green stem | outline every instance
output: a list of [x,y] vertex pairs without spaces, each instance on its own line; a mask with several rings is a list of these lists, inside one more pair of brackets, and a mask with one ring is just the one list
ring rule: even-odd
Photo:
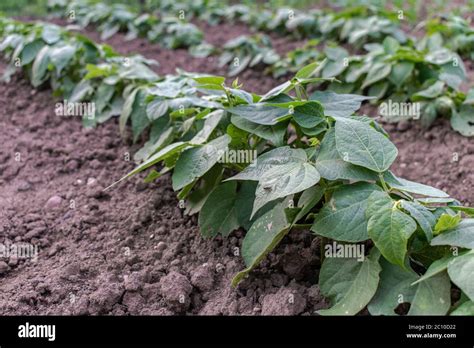
[[321,242],[320,243],[320,261],[321,265],[323,264],[325,257],[325,251],[324,253],[325,246],[328,242],[328,238],[324,237],[320,237]]
[[383,177],[383,175],[384,174],[380,173],[378,175],[382,186],[384,190],[388,193],[390,193],[390,191]]

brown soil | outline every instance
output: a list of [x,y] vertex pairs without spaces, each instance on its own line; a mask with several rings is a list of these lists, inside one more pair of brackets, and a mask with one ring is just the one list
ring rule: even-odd
[[[225,239],[204,240],[199,234],[195,217],[183,216],[167,176],[149,185],[143,184],[139,178],[132,178],[113,190],[104,193],[102,189],[132,168],[134,164],[124,159],[137,148],[119,139],[117,122],[112,121],[93,130],[83,129],[79,119],[59,117],[54,114],[54,103],[49,90],[33,91],[23,77],[15,77],[10,84],[0,86],[0,141],[2,145],[0,156],[0,243],[31,243],[39,246],[40,253],[37,260],[9,258],[0,259],[0,314],[161,314],[312,314],[318,309],[328,307],[327,302],[320,296],[317,284],[319,265],[319,244],[308,231],[292,232],[237,289],[230,288],[230,278],[244,267],[241,258],[236,252],[242,241],[242,232],[238,230]],[[400,155],[394,169],[398,175],[441,188],[466,203],[474,204],[473,182],[474,148],[472,141],[453,132],[445,121],[439,121],[430,131],[422,131],[417,124],[388,125],[387,129],[399,149]],[[143,40],[125,42],[120,34],[107,41],[122,53],[136,52],[159,61],[158,73],[173,73],[176,66],[191,71],[219,73],[213,62],[189,57],[185,50],[168,51]],[[256,71],[247,71],[240,76],[250,90],[261,93],[280,83]],[[87,31],[88,36],[98,39],[92,31]],[[238,32],[228,31],[228,35],[237,36]]]

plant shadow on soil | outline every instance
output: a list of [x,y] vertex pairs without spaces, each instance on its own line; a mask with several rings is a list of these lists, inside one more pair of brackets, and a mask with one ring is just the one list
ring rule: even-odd
[[[102,189],[134,167],[125,157],[138,149],[137,145],[130,146],[130,136],[124,141],[120,139],[116,119],[93,130],[84,129],[79,119],[56,116],[50,90],[33,90],[22,76],[15,76],[10,84],[0,84],[0,140],[2,144],[0,155],[0,243],[32,243],[39,246],[40,253],[36,262],[12,257],[0,260],[0,315],[92,314],[141,315],[203,314],[285,315],[310,314],[329,305],[321,296],[317,284],[319,268],[319,242],[307,231],[293,231],[236,290],[230,287],[230,279],[245,266],[237,253],[242,241],[243,231],[236,231],[227,239],[204,240],[199,234],[196,218],[183,215],[171,187],[169,175],[151,184],[144,184],[141,177],[135,177],[106,192]],[[397,175],[441,188],[465,204],[473,204],[474,160],[474,143],[452,131],[446,120],[438,120],[430,130],[422,130],[418,124],[408,122],[385,126],[399,150],[399,157],[393,168]],[[140,39],[126,42],[121,34],[106,41],[124,54],[139,53],[159,61],[158,74],[173,73],[176,67],[190,71],[225,74],[224,70],[215,67],[215,60],[190,58],[186,50],[169,51]],[[259,71],[246,70],[239,78],[249,90],[262,93],[280,83]],[[245,27],[235,30],[224,27],[207,33],[206,39],[212,43],[223,42],[246,31]],[[279,53],[296,46],[295,40],[284,39],[277,44]],[[86,29],[87,36],[98,40],[97,33]],[[375,108],[365,107],[367,113],[374,115]],[[1,73],[6,65],[0,64]]]

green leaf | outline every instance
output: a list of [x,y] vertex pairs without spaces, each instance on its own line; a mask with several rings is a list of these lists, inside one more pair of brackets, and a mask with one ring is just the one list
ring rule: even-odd
[[380,285],[373,299],[368,306],[369,312],[373,315],[395,315],[395,309],[402,303],[411,303],[409,315],[445,315],[448,311],[450,307],[450,283],[445,271],[440,273],[431,278],[416,285],[410,286],[418,277],[416,273],[410,268],[402,268],[383,260],[381,262],[382,270],[380,277]]
[[319,65],[319,63],[318,62],[314,62],[305,66],[298,71],[295,76],[297,78],[307,78],[311,77],[316,70]]
[[394,202],[386,192],[373,192],[369,198],[366,214],[368,221],[368,234],[382,254],[387,260],[402,267],[405,267],[405,259],[407,251],[408,240],[415,231],[417,227],[416,222],[408,215],[402,212],[394,206]]
[[155,164],[174,156],[180,152],[184,149],[191,146],[186,142],[176,142],[165,147],[149,158],[126,175],[106,188],[108,189],[129,177],[138,173],[150,167]]
[[301,195],[298,201],[298,208],[302,208],[301,209],[295,218],[294,223],[305,217],[316,204],[320,201],[324,194],[325,190],[321,186],[317,185],[312,187],[311,187],[304,191]]
[[271,142],[276,146],[284,146],[284,137],[286,133],[287,127],[287,122],[281,122],[277,124],[272,126],[268,126],[255,123],[236,115],[231,115],[231,122],[237,127],[245,131],[256,135],[262,138]]
[[448,272],[449,276],[454,283],[468,296],[471,301],[474,301],[474,276],[473,278],[474,270],[474,253],[469,253],[464,255],[456,257],[453,261],[449,263],[448,268]]
[[31,42],[25,45],[20,55],[21,65],[23,66],[27,65],[33,61],[38,54],[41,49],[45,46],[43,42],[42,41],[38,39]]
[[389,262],[385,259],[381,259],[380,264],[382,268],[380,275],[380,284],[375,295],[369,304],[368,309],[371,315],[396,315],[394,310],[402,303],[406,303],[410,302],[414,295],[417,287],[410,286],[418,277],[416,273],[410,268],[402,268]]
[[51,45],[55,43],[60,40],[60,36],[61,30],[57,25],[44,25],[43,28],[41,36],[44,41],[48,44]]
[[300,149],[293,149],[286,146],[274,149],[258,157],[255,165],[249,166],[243,171],[229,179],[236,180],[250,180],[259,181],[256,191],[256,196],[252,212],[252,216],[262,207],[268,202],[280,198],[303,191],[319,182],[320,176],[316,169],[312,164],[308,163],[307,156],[304,150]]
[[402,200],[401,203],[401,207],[405,210],[416,220],[420,227],[424,232],[428,242],[432,241],[433,235],[433,228],[436,223],[436,219],[434,215],[425,207],[417,202],[413,202]]
[[149,126],[150,122],[146,112],[146,105],[145,101],[146,97],[146,93],[140,89],[134,99],[130,116],[131,120],[133,137],[133,142],[136,142],[143,131]]
[[48,69],[48,65],[50,61],[49,57],[50,47],[45,45],[38,53],[34,61],[32,66],[31,77],[31,82],[34,87],[38,87],[45,81],[47,74]]
[[225,77],[219,76],[206,76],[204,77],[197,77],[193,78],[194,80],[200,84],[209,84],[222,85],[224,82],[225,84]]
[[462,135],[468,137],[474,136],[474,107],[470,105],[461,105],[459,112],[454,112],[450,120],[452,128],[458,132]]
[[172,178],[173,189],[176,191],[181,189],[203,175],[217,163],[217,162],[225,151],[230,141],[230,137],[227,135],[223,135],[202,146],[189,149],[183,152],[176,163]]
[[318,314],[323,315],[354,315],[361,311],[370,301],[376,292],[379,282],[379,274],[381,270],[379,263],[380,254],[376,248],[373,248],[369,256],[362,262],[352,258],[326,258],[321,268],[319,279],[320,288],[323,295],[330,298],[334,305],[329,309],[318,310]]
[[151,121],[153,121],[165,115],[168,110],[169,106],[167,101],[162,99],[155,99],[147,104],[146,108],[146,112],[148,117]]
[[446,193],[436,188],[426,185],[407,180],[396,176],[393,173],[389,172],[384,175],[387,184],[392,188],[405,192],[413,193],[417,194],[432,197],[443,198],[447,198],[450,196]]
[[236,274],[232,281],[232,285],[235,287],[265,256],[275,248],[275,247],[289,231],[290,227],[290,223],[287,222],[284,210],[288,204],[287,200],[277,205],[274,208],[263,215],[255,221],[247,233],[242,244],[242,256],[247,267],[246,269]]
[[231,232],[239,227],[235,206],[237,195],[237,182],[230,182],[222,183],[215,188],[209,196],[204,204],[200,213],[198,221],[201,233],[205,237],[214,237],[220,234],[227,237]]
[[461,215],[455,215],[453,216],[449,214],[444,213],[439,217],[434,229],[434,234],[437,235],[445,231],[453,229],[458,226],[461,220]]
[[445,84],[441,81],[437,81],[433,84],[432,84],[427,88],[414,94],[411,99],[413,101],[418,101],[426,99],[433,99],[439,96],[443,91]]
[[464,219],[455,228],[451,230],[441,234],[434,238],[431,242],[431,246],[446,245],[455,246],[463,248],[474,249],[474,219]]
[[310,95],[312,96],[308,99],[312,100],[317,101],[322,104],[324,111],[325,116],[343,117],[347,117],[351,115],[360,108],[361,104],[364,100],[371,99],[370,97],[348,94],[338,94],[331,91],[317,91]]
[[377,180],[377,174],[363,167],[351,164],[343,160],[339,154],[336,147],[335,130],[334,128],[330,128],[326,133],[320,145],[320,149],[315,165],[322,178],[333,181],[340,179],[344,180],[363,181],[373,181]]
[[200,211],[205,203],[207,198],[213,190],[222,179],[223,168],[219,165],[216,165],[204,175],[195,190],[187,197],[185,207],[186,205],[185,214],[192,215]]
[[132,112],[136,96],[139,89],[137,88],[136,88],[129,94],[125,100],[123,107],[123,109],[119,119],[119,125],[120,133],[123,135],[125,131],[125,127],[130,116]]
[[411,306],[408,315],[446,315],[451,306],[451,284],[446,272],[442,272],[418,284],[415,294],[411,302]]
[[474,301],[466,301],[449,314],[451,315],[462,316],[474,316]]
[[319,102],[311,101],[302,105],[296,106],[294,109],[293,118],[297,124],[298,124],[302,127],[307,128],[312,128],[325,121],[323,108]]
[[384,79],[390,74],[392,66],[391,64],[383,62],[380,62],[373,64],[371,68],[369,70],[365,80],[364,81],[360,89],[364,89],[369,86],[375,84],[375,83]]
[[284,116],[289,114],[289,109],[280,107],[273,106],[266,104],[259,104],[244,105],[240,105],[235,107],[225,109],[232,114],[237,115],[251,122],[263,125],[275,125],[280,117]]
[[397,157],[398,151],[394,144],[382,134],[367,124],[362,122],[347,118],[338,118],[336,122],[335,131],[336,145],[340,156],[347,162],[367,168],[380,173],[386,171]]
[[312,231],[319,235],[340,241],[353,242],[360,242],[368,239],[366,213],[368,198],[375,191],[382,190],[376,185],[362,182],[350,185],[345,185],[335,190],[331,198],[315,217],[315,222],[311,228]]
[[207,115],[205,119],[204,124],[202,128],[190,141],[190,143],[195,144],[201,144],[207,141],[210,136],[213,132],[221,120],[224,114],[224,110],[215,110]]
[[409,78],[412,73],[414,69],[414,63],[410,62],[403,61],[393,65],[392,70],[390,74],[389,79],[399,88],[403,85],[405,81]]

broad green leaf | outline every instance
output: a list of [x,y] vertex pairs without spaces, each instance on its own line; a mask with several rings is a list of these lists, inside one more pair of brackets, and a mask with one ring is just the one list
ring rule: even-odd
[[54,66],[58,76],[62,71],[69,63],[73,57],[76,51],[76,47],[69,45],[63,45],[61,46],[52,47],[49,54],[50,61]]
[[68,100],[69,102],[74,103],[82,101],[90,94],[94,91],[94,89],[90,81],[86,80],[81,80],[74,88]]
[[388,169],[395,159],[398,153],[397,149],[389,139],[369,125],[362,122],[347,118],[337,118],[335,129],[336,146],[340,156],[347,162],[367,168],[376,172],[382,173]]
[[464,255],[456,257],[453,261],[448,264],[448,272],[449,276],[454,283],[468,296],[471,301],[474,301],[474,276],[473,278],[474,270],[474,253],[469,253]]
[[319,65],[319,62],[314,62],[305,66],[298,71],[295,76],[297,78],[307,78],[311,77],[316,70]]
[[195,144],[201,144],[207,141],[210,136],[217,126],[221,120],[224,114],[223,110],[215,110],[207,115],[205,119],[203,127],[190,141],[190,143]]
[[429,278],[446,270],[447,270],[448,266],[455,258],[465,254],[466,253],[460,253],[459,255],[449,254],[433,262],[428,268],[424,275],[420,277],[417,281],[416,281],[411,285],[414,285],[423,281]]
[[119,119],[119,125],[120,133],[123,135],[125,131],[125,127],[130,116],[132,112],[136,96],[139,89],[137,88],[136,88],[129,94],[125,100],[122,112]]
[[407,211],[417,222],[420,226],[424,233],[429,243],[433,237],[433,228],[436,223],[436,217],[424,206],[416,202],[412,202],[403,200],[401,202],[401,207]]
[[319,315],[354,315],[361,311],[370,301],[376,292],[379,284],[379,274],[381,270],[379,263],[380,254],[376,248],[373,248],[369,256],[362,262],[352,258],[326,258],[321,268],[319,279],[320,288],[323,295],[330,298],[334,305],[329,309],[318,310]]
[[450,197],[447,193],[436,188],[426,185],[418,183],[395,176],[393,173],[389,172],[384,176],[387,183],[393,188],[402,191],[431,197],[444,198]]
[[437,81],[424,90],[418,92],[413,95],[411,99],[413,101],[417,101],[427,99],[433,99],[439,96],[443,91],[445,84],[441,81]]
[[446,272],[442,272],[418,284],[415,294],[411,302],[411,306],[408,315],[446,315],[451,306],[451,284]]
[[339,154],[336,147],[335,130],[334,128],[330,128],[326,133],[321,143],[319,153],[317,156],[315,165],[322,178],[333,181],[338,179],[358,181],[374,181],[378,179],[376,173],[366,168],[349,163],[343,160]]
[[459,214],[454,216],[449,214],[444,213],[439,217],[434,229],[434,234],[437,235],[445,231],[453,229],[458,226],[461,220],[461,215]]
[[197,77],[193,78],[194,80],[200,84],[211,84],[222,85],[225,81],[225,77],[217,76],[207,76],[203,77]]
[[305,217],[316,204],[320,201],[324,194],[325,190],[321,186],[317,185],[312,187],[311,187],[304,191],[301,195],[298,201],[298,205],[297,206],[301,209],[295,218],[294,223]]
[[379,62],[372,65],[372,66],[369,70],[367,75],[360,89],[364,89],[369,86],[372,85],[377,82],[384,79],[390,74],[392,66],[390,63],[383,62]]
[[453,210],[458,212],[462,212],[466,214],[467,216],[474,217],[474,207],[455,206],[452,206],[452,205],[448,207]]
[[319,102],[311,101],[310,102],[294,107],[293,118],[296,123],[305,128],[312,128],[316,126],[320,123],[325,121],[323,108]]
[[364,100],[371,99],[370,97],[348,94],[339,94],[329,91],[317,91],[312,93],[309,99],[312,100],[317,101],[322,104],[324,111],[325,116],[343,117],[347,117],[351,115],[360,108],[361,104]]
[[44,25],[43,28],[41,36],[44,41],[48,44],[50,45],[55,43],[60,40],[60,36],[61,30],[59,26],[55,25]]
[[168,158],[177,154],[186,148],[190,146],[187,142],[177,142],[167,146],[159,151],[155,154],[126,175],[106,188],[108,189],[129,177],[142,171]]
[[461,105],[459,112],[456,112],[452,115],[450,120],[452,128],[458,132],[462,135],[468,137],[474,136],[474,107],[470,105]]
[[385,260],[381,260],[382,271],[380,275],[380,285],[373,299],[368,306],[369,312],[373,315],[396,315],[394,310],[402,303],[411,303],[409,315],[445,315],[448,311],[450,307],[450,283],[445,271],[437,274],[431,278],[419,283],[415,285],[411,285],[418,277],[416,273],[410,268],[402,268],[396,265],[391,264]]
[[242,245],[242,256],[247,268],[239,273],[233,278],[232,283],[234,287],[270,252],[275,248],[275,247],[288,232],[291,226],[287,221],[285,215],[284,208],[289,204],[285,201],[276,205],[274,208],[263,215],[254,222],[244,238]]
[[192,215],[199,212],[206,201],[207,198],[220,181],[221,181],[223,170],[222,166],[216,165],[203,176],[201,181],[196,185],[198,185],[192,193],[187,197],[185,207],[185,214]]
[[172,178],[173,189],[176,191],[181,189],[203,175],[216,164],[226,150],[231,138],[227,135],[223,135],[202,146],[189,149],[183,152],[180,156],[175,167]]
[[320,176],[315,167],[309,163],[305,151],[301,149],[293,149],[286,146],[274,149],[265,153],[257,158],[256,164],[248,167],[240,173],[229,179],[232,180],[248,180],[259,181],[256,191],[256,196],[253,207],[252,216],[262,207],[268,202],[280,198],[303,191],[319,182]]
[[215,188],[206,200],[199,215],[199,226],[202,235],[206,237],[214,237],[220,234],[227,237],[231,232],[239,227],[236,211],[237,183],[232,181],[228,182],[222,183]]
[[225,109],[232,114],[237,115],[247,120],[258,124],[265,125],[274,125],[278,122],[278,118],[289,114],[289,109],[280,107],[273,106],[266,104],[259,104],[244,105],[240,105],[235,107]]
[[32,66],[31,77],[31,82],[34,87],[38,87],[45,81],[48,69],[48,65],[50,61],[49,55],[50,51],[50,46],[44,46],[38,53],[34,61]]
[[33,61],[38,54],[41,49],[45,46],[43,42],[42,41],[38,39],[26,44],[20,54],[21,65],[23,66],[27,65]]
[[148,117],[151,121],[153,121],[165,115],[168,110],[169,106],[167,101],[164,99],[155,99],[147,104],[146,108],[146,112]]
[[474,219],[464,219],[455,228],[451,230],[441,234],[434,238],[431,242],[431,246],[446,245],[455,246],[463,248],[474,249]]
[[[251,227],[253,221],[251,219],[252,209],[255,198],[255,194],[257,183],[252,181],[244,181],[241,185],[237,196],[236,203],[236,212],[238,221],[240,226],[247,230]],[[254,219],[259,215],[257,214]]]
[[130,116],[133,136],[133,142],[136,142],[144,130],[150,125],[150,121],[147,115],[146,110],[146,105],[145,101],[146,97],[146,93],[142,90],[139,90],[134,100]]
[[371,315],[383,315],[387,316],[396,314],[394,310],[402,303],[410,303],[416,291],[416,287],[410,285],[419,278],[417,274],[410,268],[405,269],[393,264],[382,258],[380,262],[382,269],[380,276],[380,283],[375,295],[368,305],[368,309]]
[[376,185],[362,182],[350,185],[345,185],[335,190],[331,198],[315,217],[315,222],[311,228],[312,231],[319,235],[340,241],[353,242],[360,242],[368,239],[367,228],[366,209],[369,196],[375,191],[382,190]]
[[474,316],[474,301],[466,301],[449,314],[455,316]]
[[382,254],[387,260],[402,267],[405,267],[405,259],[407,251],[408,240],[415,231],[417,227],[416,222],[408,215],[402,212],[394,206],[394,202],[386,192],[375,192],[369,197],[366,214],[368,221],[368,234]]
[[414,63],[405,61],[403,61],[393,65],[392,70],[390,74],[389,79],[399,88],[402,86],[405,81],[409,78],[412,73],[414,69]]
[[245,131],[256,135],[271,142],[276,146],[284,146],[284,137],[286,133],[287,127],[287,122],[281,122],[277,124],[272,126],[268,126],[255,123],[236,115],[231,115],[231,122],[237,127]]

